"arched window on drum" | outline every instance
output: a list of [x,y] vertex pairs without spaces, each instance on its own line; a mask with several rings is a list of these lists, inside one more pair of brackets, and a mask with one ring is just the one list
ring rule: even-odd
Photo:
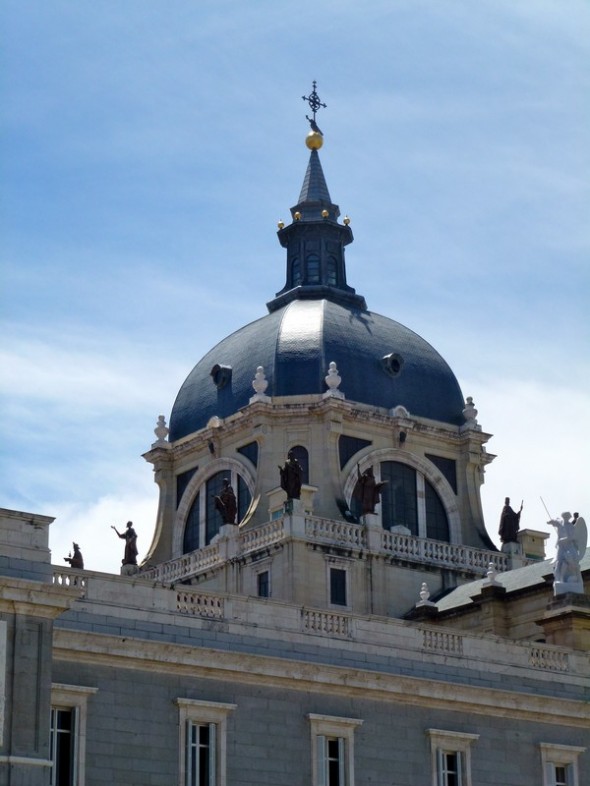
[[245,481],[236,471],[221,470],[208,478],[199,488],[192,503],[186,520],[183,541],[183,553],[187,553],[203,547],[209,545],[224,523],[222,514],[215,502],[215,497],[219,497],[224,489],[224,480],[228,480],[234,492],[236,498],[237,508],[235,523],[238,524],[244,517],[251,503],[251,494]]
[[309,455],[307,449],[299,444],[290,448],[288,452],[292,452],[294,456],[298,461],[302,468],[302,482],[305,484],[309,484]]
[[[396,527],[403,527],[412,536],[450,542],[450,531],[447,513],[438,493],[425,476],[414,468],[401,462],[385,461],[376,464],[373,469],[377,481],[385,482],[381,492],[381,499],[379,509],[383,528],[390,530]],[[362,513],[360,503],[360,488],[357,482],[350,504],[351,513],[360,520]]]

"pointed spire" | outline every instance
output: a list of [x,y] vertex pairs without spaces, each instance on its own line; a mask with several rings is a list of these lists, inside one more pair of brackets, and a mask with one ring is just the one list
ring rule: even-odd
[[331,200],[319,157],[317,150],[313,149],[311,153],[307,169],[301,191],[298,200],[300,204],[308,202],[321,202],[326,204],[330,204]]
[[323,135],[316,122],[316,112],[327,105],[320,102],[314,81],[312,95],[302,98],[308,102],[314,117],[307,116],[311,129],[306,138],[306,145],[311,152],[297,205],[291,208],[292,223],[286,226],[280,221],[278,235],[281,245],[287,249],[287,273],[285,286],[267,306],[271,312],[296,299],[325,299],[366,310],[365,300],[347,285],[344,257],[344,247],[354,241],[347,217],[342,225],[337,222],[340,212],[338,205],[332,202],[321,164],[318,151],[323,145]]

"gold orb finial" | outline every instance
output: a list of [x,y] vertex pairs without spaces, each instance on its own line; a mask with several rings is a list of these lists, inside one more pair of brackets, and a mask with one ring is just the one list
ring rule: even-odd
[[329,217],[329,211],[325,209],[321,212],[322,217],[325,219]]
[[295,220],[298,221],[301,219],[301,214],[298,210],[297,212],[295,212],[293,217],[294,217]]
[[285,224],[284,224],[283,220],[279,220],[277,224],[279,230],[284,228]]
[[347,215],[346,215],[343,220],[344,225],[347,226],[350,224],[350,217]]
[[321,133],[312,130],[308,134],[305,141],[307,147],[311,150],[318,150],[322,147],[323,143],[323,137]]

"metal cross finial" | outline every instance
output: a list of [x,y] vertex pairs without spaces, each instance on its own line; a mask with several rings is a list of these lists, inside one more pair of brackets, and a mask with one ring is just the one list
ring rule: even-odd
[[306,119],[308,120],[313,131],[315,131],[323,135],[316,123],[316,113],[321,108],[327,108],[326,104],[321,102],[316,91],[317,82],[314,80],[312,84],[313,88],[312,93],[308,96],[302,96],[302,99],[308,103],[313,114],[312,118],[306,115]]

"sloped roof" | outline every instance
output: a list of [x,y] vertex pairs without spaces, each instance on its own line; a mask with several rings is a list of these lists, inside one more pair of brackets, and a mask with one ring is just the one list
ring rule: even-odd
[[[553,559],[550,559],[502,573],[496,574],[496,582],[509,593],[514,592],[531,587],[544,585],[553,572]],[[489,581],[485,579],[480,579],[456,588],[436,602],[439,612],[450,611],[473,603],[473,598],[481,593],[482,588],[489,585]],[[590,546],[582,559],[580,565],[582,572],[590,570]]]

